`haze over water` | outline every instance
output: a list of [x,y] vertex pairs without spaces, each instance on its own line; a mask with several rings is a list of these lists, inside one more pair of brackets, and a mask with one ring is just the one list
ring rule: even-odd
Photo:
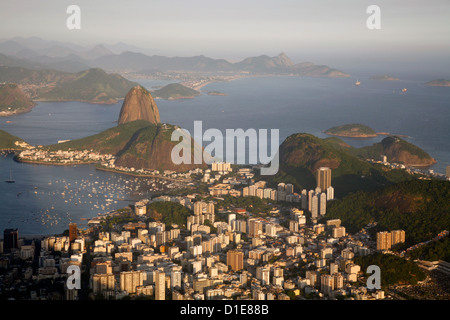
[[[450,102],[450,88],[434,87],[425,87],[422,80],[383,81],[360,78],[361,86],[354,86],[354,77],[341,79],[294,77],[261,77],[240,79],[230,82],[216,82],[202,88],[202,92],[215,91],[225,92],[228,96],[211,96],[204,94],[194,99],[170,101],[156,99],[162,122],[178,125],[193,133],[193,125],[196,120],[203,120],[203,129],[216,128],[225,133],[225,129],[250,128],[280,129],[280,143],[291,134],[299,132],[310,133],[322,138],[328,137],[323,131],[333,126],[351,123],[360,123],[372,127],[375,131],[407,135],[407,140],[422,148],[438,161],[432,168],[438,172],[445,173],[445,167],[450,164],[450,129],[448,125]],[[96,171],[93,166],[60,167],[24,164],[14,162],[11,157],[0,157],[0,180],[7,180],[11,169],[17,184],[11,185],[0,181],[0,229],[19,228],[20,234],[36,234],[60,232],[68,228],[69,218],[80,224],[80,217],[91,217],[102,211],[100,206],[106,204],[105,196],[97,203],[83,203],[76,205],[68,203],[61,196],[69,182],[71,190],[77,190],[79,196],[88,201],[87,194],[92,193],[92,186],[85,190],[78,190],[80,184],[95,181],[106,186],[116,186],[110,195],[116,198],[131,199],[131,188],[126,188],[126,184],[121,175]],[[94,134],[116,125],[122,102],[114,105],[95,105],[77,102],[49,103],[40,102],[30,113],[0,119],[0,128],[33,144],[53,144],[60,140],[80,138]],[[354,147],[369,145],[382,140],[383,136],[369,139],[342,139]],[[168,83],[164,81],[138,80],[141,84],[151,91],[153,86]],[[128,205],[131,201],[119,201],[111,204],[106,211]],[[48,213],[47,223],[43,225],[39,219]],[[408,88],[407,93],[401,93],[402,88]],[[60,222],[52,226],[51,221]]]

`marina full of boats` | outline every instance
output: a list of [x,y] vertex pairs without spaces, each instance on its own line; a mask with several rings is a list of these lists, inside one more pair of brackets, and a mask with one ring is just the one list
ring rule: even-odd
[[[70,222],[74,222],[81,226],[86,225],[89,219],[127,206],[141,199],[151,199],[153,195],[158,194],[181,186],[179,182],[155,178],[131,176],[93,170],[80,176],[58,177],[32,184],[20,178],[23,174],[17,168],[12,171],[16,180],[14,184],[3,183],[2,187],[5,192],[2,196],[5,201],[0,213],[0,223],[2,228],[16,228],[23,229],[23,224],[31,229],[41,230],[41,234],[45,229],[52,233],[61,230],[67,229]],[[13,212],[8,207],[15,208]]]

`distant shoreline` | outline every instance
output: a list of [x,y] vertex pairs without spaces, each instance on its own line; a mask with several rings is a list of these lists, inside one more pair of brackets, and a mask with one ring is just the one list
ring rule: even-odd
[[162,179],[173,181],[183,182],[187,182],[186,180],[182,180],[179,178],[172,178],[158,175],[144,174],[129,172],[119,170],[108,168],[103,167],[97,164],[95,167],[96,169],[97,170],[114,173],[122,174],[130,176],[139,177],[149,178]]
[[98,162],[92,161],[83,162],[73,163],[67,163],[49,162],[33,160],[28,160],[20,158],[16,156],[14,157],[14,161],[21,163],[34,164],[44,165],[55,166],[69,166],[84,165],[95,164]]
[[411,138],[410,136],[401,134],[393,134],[386,132],[378,132],[372,135],[370,134],[362,135],[364,134],[355,135],[337,134],[329,133],[325,131],[322,132],[328,135],[339,137],[350,138],[363,139],[374,138],[378,136],[396,136],[406,138]]
[[0,117],[8,117],[22,114],[31,112],[33,108],[38,104],[34,103],[33,106],[30,107],[25,109],[10,111],[11,112],[5,111],[0,111]]
[[116,104],[123,100],[125,98],[116,98],[118,99],[113,99],[106,101],[94,101],[90,100],[70,99],[36,99],[33,101],[40,102],[49,102],[53,103],[62,102],[79,102],[91,104],[106,105],[111,105]]

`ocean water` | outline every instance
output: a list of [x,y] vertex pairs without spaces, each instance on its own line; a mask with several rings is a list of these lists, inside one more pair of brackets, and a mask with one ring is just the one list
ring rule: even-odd
[[[202,120],[204,129],[216,128],[225,133],[225,129],[279,129],[280,143],[291,134],[299,132],[310,133],[322,138],[328,136],[322,132],[333,126],[350,123],[362,123],[379,132],[407,135],[407,140],[422,148],[438,161],[432,168],[438,172],[445,173],[446,166],[450,164],[450,126],[450,88],[426,87],[419,80],[401,81],[383,81],[360,78],[361,86],[354,86],[355,79],[349,78],[336,79],[295,77],[273,77],[243,78],[228,82],[218,82],[209,84],[201,89],[204,94],[194,99],[169,101],[156,99],[162,122],[178,125],[193,133],[194,121]],[[123,207],[145,196],[147,179],[136,179],[117,174],[98,171],[91,165],[61,167],[15,163],[10,155],[0,159],[0,231],[6,228],[19,228],[19,234],[45,234],[67,230],[70,220],[83,225],[81,218],[90,218],[100,213]],[[122,102],[112,105],[97,105],[75,102],[51,103],[40,102],[30,113],[0,119],[0,128],[35,145],[53,144],[60,140],[80,138],[94,134],[116,125]],[[375,138],[365,139],[342,138],[355,148],[382,141],[383,135]],[[158,85],[165,85],[167,81],[137,80],[151,91]],[[221,91],[227,96],[208,96],[207,91]],[[9,184],[2,182],[9,178],[12,171],[16,184]],[[400,91],[407,87],[406,94]]]
[[[418,81],[387,81],[360,79],[361,85],[355,87],[353,78],[332,79],[324,78],[288,77],[241,78],[230,82],[221,82],[213,83],[203,88],[202,92],[219,91],[227,94],[227,96],[210,96],[205,94],[197,98],[176,101],[156,100],[160,112],[162,121],[179,125],[193,133],[193,124],[195,120],[203,120],[203,130],[210,128],[219,128],[224,134],[226,129],[247,128],[280,129],[280,143],[289,135],[300,132],[310,133],[322,138],[329,137],[322,132],[333,126],[351,123],[361,123],[369,126],[378,132],[407,135],[406,140],[422,148],[439,162],[431,168],[444,174],[446,166],[450,164],[450,88],[440,87],[427,87]],[[367,139],[341,138],[346,142],[355,147],[371,145],[382,140],[384,136]],[[406,93],[401,92],[403,88],[408,88]]]

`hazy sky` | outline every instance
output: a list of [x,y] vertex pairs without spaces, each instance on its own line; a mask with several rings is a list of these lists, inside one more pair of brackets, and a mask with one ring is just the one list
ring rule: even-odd
[[[25,37],[36,36],[49,40],[65,41],[85,45],[122,42],[150,49],[149,53],[172,55],[193,55],[202,54],[217,58],[239,59],[252,55],[286,53],[297,61],[329,62],[369,58],[388,61],[394,57],[403,57],[405,61],[428,57],[444,61],[450,54],[450,0],[264,0],[229,0],[225,1],[205,0],[130,0],[126,1],[104,0],[62,0],[46,1],[22,0],[6,1],[2,0],[0,15],[0,40],[18,36]],[[81,30],[70,30],[66,27],[67,7],[76,3],[81,9]],[[370,4],[377,4],[381,9],[381,30],[369,30],[365,24],[369,15],[365,11]]]

